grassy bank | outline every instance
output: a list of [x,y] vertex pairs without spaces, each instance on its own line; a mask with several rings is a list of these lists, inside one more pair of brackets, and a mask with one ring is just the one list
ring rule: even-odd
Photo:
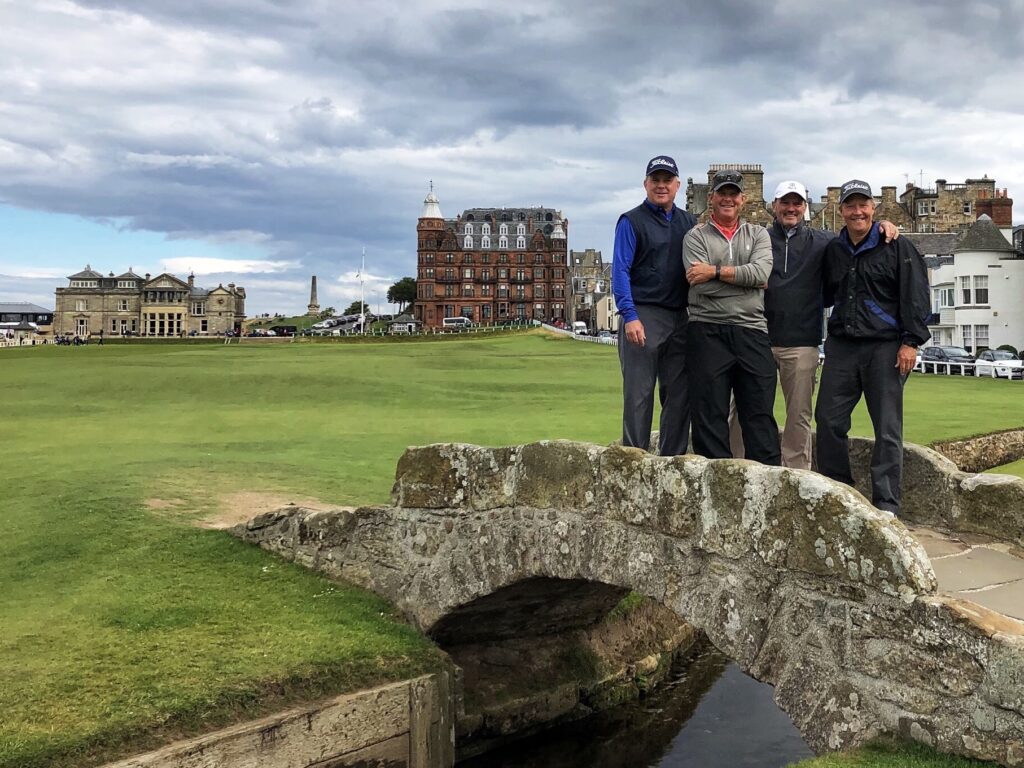
[[790,768],[979,768],[992,767],[992,763],[937,754],[934,750],[915,744],[899,743],[887,740],[880,740],[865,747],[845,753],[827,755],[793,764]]
[[[218,513],[237,492],[316,498],[332,504],[385,503],[398,457],[407,445],[443,441],[507,444],[560,437],[606,443],[618,437],[621,405],[615,348],[533,333],[424,343],[232,345],[97,345],[3,350],[5,460],[0,548],[0,767],[87,766],[127,742],[136,749],[152,743],[152,734],[174,734],[279,706],[283,701],[351,689],[431,668],[439,659],[429,643],[390,617],[386,606],[364,593],[341,588],[232,540],[224,533],[194,528],[193,518]],[[996,381],[917,376],[907,388],[907,438],[921,443],[1015,426],[1007,417],[1020,413],[1020,387]],[[855,415],[854,432],[870,433],[863,409]]]

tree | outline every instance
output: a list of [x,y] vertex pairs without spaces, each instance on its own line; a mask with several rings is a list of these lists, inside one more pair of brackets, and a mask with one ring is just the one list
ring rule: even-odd
[[403,277],[388,289],[386,298],[389,303],[398,305],[399,309],[399,313],[404,312],[407,306],[411,306],[415,302],[416,296],[416,283],[414,277]]
[[352,315],[365,314],[369,313],[369,305],[364,302],[362,304],[362,311],[360,308],[360,301],[353,301],[343,313],[345,315]]
[[318,316],[320,319],[324,319],[332,317],[336,312],[335,308],[333,306],[329,306],[321,311]]

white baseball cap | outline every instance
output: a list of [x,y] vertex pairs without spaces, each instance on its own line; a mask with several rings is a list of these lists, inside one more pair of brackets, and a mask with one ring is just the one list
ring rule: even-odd
[[773,201],[781,198],[788,194],[796,194],[807,203],[807,192],[804,185],[796,181],[789,180],[781,182],[777,187],[774,194]]

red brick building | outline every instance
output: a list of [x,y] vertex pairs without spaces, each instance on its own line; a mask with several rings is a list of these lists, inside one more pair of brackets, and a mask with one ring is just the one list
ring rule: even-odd
[[547,321],[566,318],[567,286],[567,238],[568,222],[557,210],[543,207],[521,208],[469,208],[453,219],[444,219],[437,199],[432,190],[426,198],[417,226],[417,297],[414,310],[416,318],[428,327],[440,327],[444,317],[464,316],[476,323],[488,324],[533,319]]

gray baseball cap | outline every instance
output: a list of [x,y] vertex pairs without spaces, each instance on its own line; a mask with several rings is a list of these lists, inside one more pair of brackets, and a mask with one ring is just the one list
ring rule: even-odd
[[743,189],[743,176],[739,171],[732,169],[724,169],[716,172],[712,178],[711,184],[712,186],[711,192],[716,192],[726,186],[736,186],[742,193]]
[[855,179],[845,182],[841,187],[840,192],[839,203],[842,204],[849,198],[856,195],[861,195],[873,200],[873,195],[870,185],[864,181]]

